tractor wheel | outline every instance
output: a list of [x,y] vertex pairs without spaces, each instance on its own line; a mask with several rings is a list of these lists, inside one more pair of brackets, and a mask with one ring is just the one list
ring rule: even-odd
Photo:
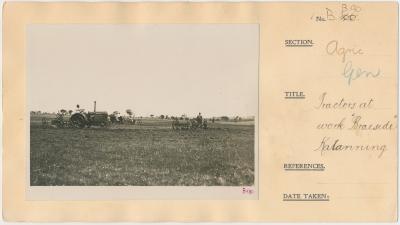
[[74,115],[70,118],[72,127],[79,128],[84,128],[86,124],[85,118],[83,116],[79,115]]

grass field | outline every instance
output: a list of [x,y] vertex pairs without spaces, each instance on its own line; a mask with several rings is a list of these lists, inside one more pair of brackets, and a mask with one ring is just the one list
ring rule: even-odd
[[143,120],[143,126],[131,125],[118,125],[107,128],[91,128],[79,129],[67,128],[63,129],[53,128],[44,128],[40,126],[41,118],[31,117],[30,138],[30,180],[32,186],[64,185],[83,186],[118,186],[122,185],[141,186],[245,186],[254,184],[254,125],[248,122],[241,124],[217,123],[209,124],[210,128],[206,130],[172,130],[168,120]]

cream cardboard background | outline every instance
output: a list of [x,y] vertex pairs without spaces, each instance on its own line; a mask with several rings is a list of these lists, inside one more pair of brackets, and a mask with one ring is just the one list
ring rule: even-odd
[[[322,112],[313,109],[320,95],[325,91],[337,98],[343,97],[361,101],[373,97],[380,106],[367,112],[370,119],[389,118],[397,114],[397,3],[357,3],[364,9],[358,23],[317,23],[309,18],[327,8],[340,8],[340,3],[164,3],[6,3],[4,7],[3,66],[4,135],[3,172],[3,215],[6,220],[53,221],[293,221],[392,221],[397,219],[397,131],[358,134],[330,132],[351,143],[368,141],[388,144],[388,149],[379,160],[374,153],[347,152],[322,156],[314,150],[326,133],[314,130],[314,124],[343,116],[346,112]],[[25,111],[25,25],[33,23],[103,23],[107,24],[124,23],[260,23],[260,101],[259,200],[213,201],[170,200],[166,201],[25,201],[26,168]],[[324,54],[325,43],[334,39],[361,46],[367,53],[353,61],[368,66],[377,64],[385,75],[382,79],[361,80],[350,87],[345,84],[340,74],[342,67],[340,61]],[[331,199],[327,202],[282,202],[282,193],[328,193]],[[284,172],[283,163],[301,163],[306,162],[323,163],[327,166],[325,172]],[[315,47],[304,49],[284,48],[285,39],[313,39]],[[283,91],[300,90],[306,93],[306,100],[288,101],[283,99]]]

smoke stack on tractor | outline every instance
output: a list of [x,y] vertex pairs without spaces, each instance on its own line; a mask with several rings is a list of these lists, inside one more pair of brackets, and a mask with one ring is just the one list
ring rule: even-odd
[[94,112],[96,112],[96,101],[94,101]]

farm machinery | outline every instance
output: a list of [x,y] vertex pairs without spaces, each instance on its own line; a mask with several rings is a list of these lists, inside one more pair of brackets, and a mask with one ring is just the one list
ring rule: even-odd
[[208,128],[207,121],[208,120],[204,119],[200,116],[196,117],[198,118],[191,118],[193,119],[186,118],[182,118],[184,119],[180,120],[177,118],[175,118],[172,122],[172,129],[177,130],[199,129],[198,128],[206,129]]
[[[62,128],[69,127],[70,123],[69,118],[68,119],[65,115],[65,113],[57,113],[56,118],[51,121],[51,125],[53,125],[57,127],[58,128]],[[47,128],[48,124],[47,118],[43,118],[42,121],[42,125]]]
[[110,123],[108,113],[104,111],[96,111],[96,100],[94,103],[94,111],[92,112],[84,112],[83,110],[79,110],[70,116],[70,127],[81,128],[93,126],[99,126],[104,127],[109,125]]
[[[78,104],[76,112],[69,116],[64,112],[59,112],[53,120],[52,119],[50,124],[58,128],[65,128],[70,127],[77,128],[81,128],[93,126],[99,126],[104,127],[110,124],[109,116],[107,112],[96,111],[96,100],[94,103],[94,112],[85,112],[81,108],[80,110]],[[42,121],[43,126],[47,127],[49,123],[45,117]]]

